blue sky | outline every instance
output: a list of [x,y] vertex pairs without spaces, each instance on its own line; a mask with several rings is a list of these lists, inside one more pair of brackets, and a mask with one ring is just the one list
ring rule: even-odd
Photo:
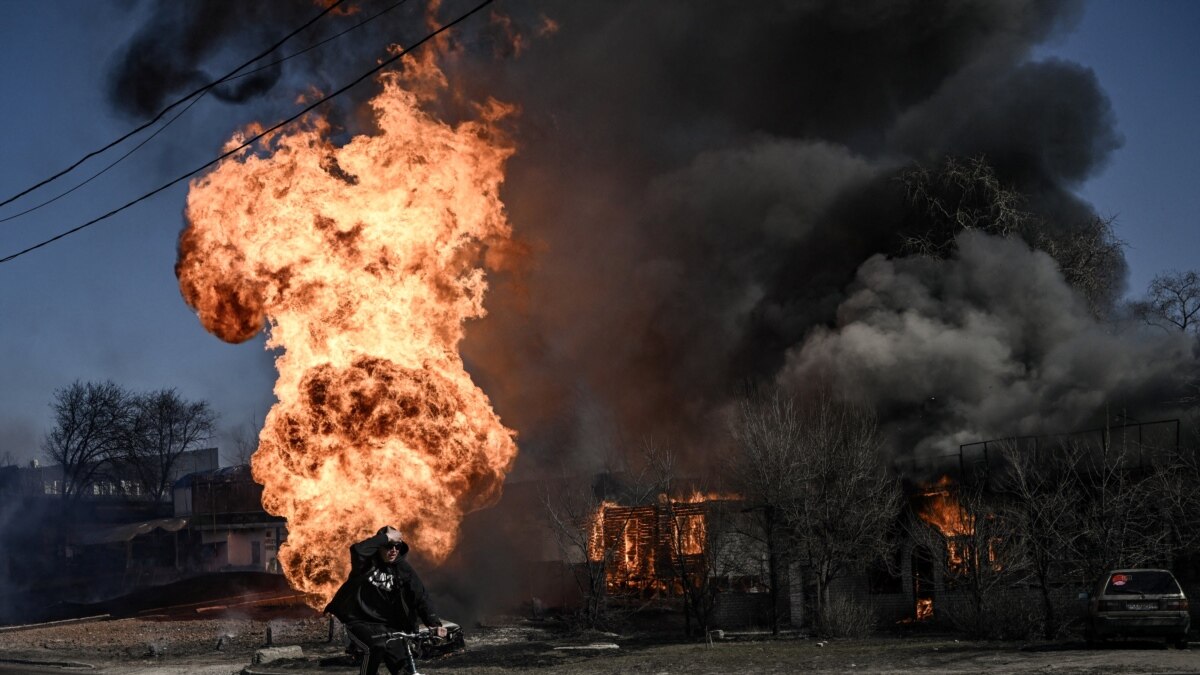
[[[184,397],[212,401],[228,429],[261,417],[271,405],[274,370],[261,338],[240,346],[227,345],[207,334],[180,298],[172,268],[186,187],[178,186],[143,204],[45,249],[0,266],[0,450],[23,460],[40,455],[38,445],[49,424],[49,404],[54,390],[76,380],[111,380],[135,390],[176,387]],[[0,23],[4,67],[0,71],[4,102],[0,109],[0,190],[6,198],[128,130],[134,125],[113,113],[104,98],[103,84],[114,45],[123,43],[134,28],[119,12],[104,12],[98,3],[30,3]],[[201,103],[149,146],[75,194],[19,219],[0,224],[0,247],[6,255],[109,210],[210,156],[230,130],[230,108],[209,101]],[[0,213],[2,218],[14,213],[11,206]]]
[[1200,265],[1195,256],[1200,247],[1200,98],[1200,54],[1195,47],[1200,24],[1200,4],[1191,0],[1153,0],[1145,2],[1097,0],[1090,2],[1076,30],[1058,42],[1044,46],[1038,56],[1054,56],[1092,67],[1112,103],[1125,144],[1113,154],[1109,167],[1078,190],[1103,216],[1115,216],[1117,233],[1128,245],[1126,255],[1130,266],[1129,293],[1141,294],[1155,274],[1168,269],[1197,269]]
[[[49,402],[54,390],[76,380],[113,380],[136,391],[175,386],[185,397],[212,401],[226,431],[260,420],[273,401],[274,369],[261,337],[242,345],[226,345],[205,332],[179,295],[172,267],[186,188],[179,185],[148,202],[49,247],[0,266],[0,451],[23,461],[40,455],[39,442],[49,425]],[[1200,246],[1200,189],[1195,185],[1200,174],[1200,55],[1193,47],[1200,24],[1200,2],[1185,0],[1126,2],[1103,0],[1089,3],[1075,32],[1040,49],[1035,57],[1065,58],[1092,68],[1112,102],[1124,142],[1105,170],[1078,189],[1103,214],[1117,217],[1117,234],[1128,243],[1130,293],[1137,296],[1161,270],[1200,268],[1193,255]],[[5,198],[132,127],[132,122],[115,114],[104,100],[104,84],[114,47],[124,43],[136,27],[126,13],[88,2],[38,2],[7,13],[0,27],[0,91],[5,92],[0,111],[0,190]],[[235,127],[250,120],[245,109],[205,100],[145,150],[72,196],[20,219],[0,224],[0,257],[80,223],[208,159]],[[231,450],[228,433],[218,440],[224,452]],[[0,208],[0,219],[22,209]]]

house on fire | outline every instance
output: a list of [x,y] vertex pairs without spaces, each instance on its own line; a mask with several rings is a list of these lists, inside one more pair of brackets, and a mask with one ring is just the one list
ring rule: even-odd
[[[881,623],[906,623],[967,616],[969,605],[981,599],[972,595],[989,591],[1011,605],[1040,608],[1043,601],[1034,576],[1015,546],[1014,536],[994,514],[995,505],[1004,503],[1009,466],[1006,453],[1025,458],[1032,470],[1045,475],[1056,470],[1052,459],[1067,451],[1089,459],[1074,467],[1088,480],[1100,478],[1087,472],[1112,471],[1110,476],[1132,481],[1181,455],[1179,419],[1148,422],[1131,422],[1064,434],[1000,439],[962,444],[957,452],[906,465],[907,506],[895,526],[902,536],[893,560],[837,582],[830,595],[850,598],[872,608]],[[1172,567],[1187,591],[1200,595],[1200,576],[1191,561],[1171,559],[1168,549],[1148,551],[1156,566]],[[1059,578],[1052,592],[1070,613],[1077,605],[1075,598],[1092,580]]]
[[[699,584],[716,596],[709,622],[713,627],[768,626],[771,604],[767,550],[761,534],[761,512],[735,495],[689,491],[621,503],[620,475],[604,474],[597,476],[509,483],[498,506],[470,517],[464,524],[464,542],[502,540],[514,546],[511,555],[525,560],[519,573],[520,597],[534,609],[581,607],[591,586],[612,604],[680,606],[684,583]],[[828,590],[830,600],[847,599],[871,610],[880,625],[918,622],[951,615],[969,602],[971,565],[1002,580],[1005,595],[1036,607],[1037,595],[1026,576],[1002,574],[1007,543],[992,535],[988,516],[975,517],[960,504],[957,486],[963,480],[994,481],[1002,469],[1002,446],[1018,444],[1020,451],[1035,457],[1057,444],[1071,443],[1101,450],[1109,443],[1131,448],[1125,470],[1135,472],[1178,449],[1177,421],[1109,426],[1102,431],[965,444],[956,454],[929,459],[921,466],[900,467],[909,477],[904,483],[908,498],[894,525],[899,544],[892,558],[836,580]],[[816,596],[815,576],[798,561],[788,560],[781,566],[776,609],[782,620],[796,626],[810,625]],[[1179,568],[1175,569],[1181,581],[1198,576]],[[1061,590],[1073,599],[1077,588]]]
[[[515,571],[516,592],[500,602],[528,605],[535,613],[546,610],[578,608],[586,599],[588,583],[598,583],[609,604],[638,606],[657,603],[669,605],[681,603],[682,585],[700,580],[717,594],[712,616],[713,625],[728,627],[767,625],[770,605],[766,549],[753,534],[754,515],[736,496],[688,491],[687,495],[669,501],[663,496],[644,504],[626,505],[619,502],[621,475],[603,474],[597,476],[509,482],[498,506],[472,514],[463,522],[462,555],[483,558],[472,553],[473,546],[507,546],[503,553],[489,558],[521,560]],[[780,603],[801,602],[784,592]]]

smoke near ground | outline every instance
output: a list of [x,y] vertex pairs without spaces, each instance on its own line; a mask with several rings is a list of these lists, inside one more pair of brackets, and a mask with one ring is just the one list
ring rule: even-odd
[[[903,233],[919,218],[895,178],[916,163],[933,167],[948,157],[982,157],[1046,233],[1067,241],[1098,215],[1073,193],[1122,143],[1108,99],[1086,64],[1030,60],[1031,48],[1072,28],[1082,4],[1042,0],[923,2],[806,0],[756,3],[624,2],[500,3],[453,35],[441,60],[462,98],[442,113],[491,96],[520,106],[517,143],[503,195],[526,256],[520,265],[492,273],[488,317],[469,326],[463,355],[505,422],[520,433],[519,471],[598,467],[646,436],[668,439],[700,467],[727,442],[725,411],[750,382],[803,386],[817,370],[882,410],[900,457],[983,437],[1058,431],[1093,420],[1107,406],[1156,410],[1168,405],[1193,357],[1183,343],[1115,323],[1111,306],[1089,311],[1049,257],[1029,248],[1039,240],[964,235],[945,259],[917,257],[903,247]],[[159,7],[114,63],[110,94],[119,109],[146,112],[227,62],[308,19],[317,9],[305,2],[266,7],[200,3]],[[258,111],[281,109],[307,81],[323,91],[374,62],[386,41],[410,42],[427,27],[416,6],[389,13],[353,37],[265,71],[244,98]],[[333,118],[348,132],[368,123],[356,108],[372,87],[340,101]],[[1125,267],[1119,258],[1108,268],[1104,303],[1120,296]],[[372,15],[387,4],[361,1],[343,21]],[[455,0],[436,10],[445,21],[471,5]],[[172,45],[171,58],[154,57]]]

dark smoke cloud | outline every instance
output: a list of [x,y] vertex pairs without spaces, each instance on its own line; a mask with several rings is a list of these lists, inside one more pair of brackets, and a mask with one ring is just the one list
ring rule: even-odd
[[947,261],[920,257],[890,259],[877,255],[863,263],[832,328],[817,327],[805,342],[793,349],[781,379],[794,385],[829,376],[845,390],[878,404],[896,437],[919,456],[957,451],[958,445],[994,436],[1000,430],[1015,436],[1081,428],[1119,392],[1124,402],[1152,395],[1154,391],[1175,386],[1179,370],[1191,361],[1191,339],[1181,333],[1147,335],[1136,331],[1116,332],[1096,321],[1082,297],[1064,282],[1053,259],[1017,240],[970,232],[960,235],[957,254]]
[[933,96],[906,112],[893,128],[891,141],[895,148],[909,157],[935,162],[947,153],[972,156],[985,155],[1001,177],[1021,189],[1040,190],[1047,182],[1050,187],[1074,187],[1093,175],[1120,144],[1111,107],[1091,70],[1072,63],[1054,60],[1037,63],[1024,63],[1012,68],[997,68],[990,65],[966,69],[948,80]]
[[[1082,3],[1047,0],[876,1],[782,0],[754,3],[632,2],[543,3],[513,0],[455,32],[442,61],[462,97],[442,111],[488,95],[519,104],[518,149],[503,193],[521,246],[531,252],[524,265],[492,274],[488,317],[469,326],[464,356],[505,422],[520,432],[522,470],[599,465],[615,445],[635,446],[642,436],[666,438],[701,464],[728,442],[724,412],[749,381],[800,381],[819,364],[895,418],[894,430],[910,417],[906,379],[940,363],[952,373],[935,379],[944,402],[922,406],[921,431],[897,445],[930,447],[968,436],[1061,430],[1115,398],[1152,404],[1170,398],[1171,388],[1135,334],[1098,323],[1048,259],[1019,242],[964,236],[960,254],[941,261],[907,257],[899,233],[913,215],[894,178],[916,161],[935,166],[946,156],[983,157],[1049,231],[1069,234],[1097,216],[1072,190],[1100,170],[1121,140],[1110,104],[1091,70],[1071,62],[1029,60],[1032,47],[1074,25]],[[159,5],[115,72],[119,104],[151,108],[222,54],[266,42],[245,26],[267,24],[279,34],[311,16],[313,5],[303,2],[230,8],[221,2]],[[404,44],[425,30],[416,6],[379,21],[355,39],[291,62],[257,107],[289,101],[309,83],[325,90],[373,63],[388,40]],[[935,304],[912,315],[953,345],[955,358],[941,361],[883,318],[903,315],[908,298]],[[950,375],[971,368],[1002,391],[991,400]],[[354,107],[372,92],[367,87],[340,103],[346,125],[366,126]],[[967,268],[983,264],[1030,269],[1027,280]],[[157,71],[137,57],[180,44]],[[1062,316],[1055,330],[1023,329],[1033,317]],[[456,16],[468,3],[450,0],[439,11],[442,19]],[[873,352],[854,339],[867,327],[876,332]],[[1117,298],[1125,269],[1119,261],[1109,275]],[[1010,302],[1026,292],[1040,296],[1037,308]],[[998,288],[953,300],[959,288]],[[899,367],[884,368],[871,359],[890,353]],[[906,294],[878,286],[880,277],[905,286]],[[272,14],[270,22],[249,21],[255,12]],[[864,311],[870,293],[879,307]],[[1159,345],[1174,360],[1186,356]]]
[[[109,71],[108,98],[115,109],[137,119],[149,118],[175,99],[219,78],[312,19],[322,10],[322,3],[303,0],[271,2],[230,2],[223,0],[151,3],[141,25],[129,42],[117,51]],[[275,52],[242,71],[245,75],[213,87],[212,96],[227,103],[257,102],[265,106],[256,112],[276,116],[300,94],[310,94],[314,90],[329,92],[373,65],[389,43],[404,43],[423,32],[417,5],[399,9],[343,38],[280,63],[273,63],[294,54],[364,18],[356,7],[378,12],[381,3],[349,3],[330,13]],[[348,106],[333,113],[339,116],[371,95],[372,87],[363,87],[339,102]],[[278,96],[263,98],[271,92]]]
[[[156,3],[153,14],[127,45],[119,52],[110,75],[110,100],[118,110],[138,118],[151,116],[176,97],[200,87],[217,77],[200,66],[219,53],[228,43],[238,44],[279,39],[283,32],[270,17],[269,7],[260,3],[233,3],[205,0],[191,3]],[[212,93],[225,100],[239,102],[270,89],[282,71],[276,66],[214,89]]]
[[[752,12],[729,5],[666,2],[585,4],[514,12],[530,28],[544,10],[562,29],[481,78],[491,93],[523,105],[526,137],[512,165],[506,196],[517,230],[542,251],[519,285],[496,284],[489,301],[494,313],[469,333],[467,349],[503,417],[521,431],[523,448],[537,450],[547,422],[576,416],[581,401],[604,400],[625,436],[668,435],[702,462],[728,441],[722,412],[749,380],[795,382],[797,356],[807,343],[837,336],[839,314],[864,263],[904,258],[899,232],[912,213],[894,178],[914,162],[937,164],[946,156],[984,156],[1004,184],[1025,194],[1027,207],[1054,232],[1070,232],[1096,215],[1070,191],[1101,168],[1120,141],[1111,107],[1090,70],[1072,63],[1028,60],[1031,47],[1073,24],[1080,4],[1056,2],[760,2]],[[1108,398],[1163,385],[1136,361],[1149,351],[1137,350],[1111,361],[1113,372],[1079,380],[1089,393],[1060,412],[1043,406],[1018,419],[968,404],[927,415],[925,445],[950,436],[1058,430]],[[1078,316],[1073,291],[1051,294],[1080,334],[1103,335],[1106,329],[1086,312]],[[998,325],[1022,316],[998,301],[975,308]],[[890,390],[859,389],[862,395],[887,410],[902,411]],[[550,463],[587,442],[564,443],[556,432]],[[1053,266],[1038,282],[1066,288]],[[1065,330],[1042,338],[1085,345]],[[1109,345],[1110,351],[1138,344],[1132,336]],[[964,264],[957,260],[919,262],[934,268]],[[916,278],[921,282],[955,275],[949,270]],[[990,347],[966,339],[963,348],[982,352]],[[1124,268],[1119,264],[1110,277],[1122,284]]]

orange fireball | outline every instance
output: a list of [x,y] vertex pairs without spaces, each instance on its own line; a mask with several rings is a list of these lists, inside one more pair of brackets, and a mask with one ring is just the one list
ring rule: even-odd
[[289,539],[278,555],[292,586],[313,594],[314,606],[329,598],[348,571],[347,546],[385,524],[397,525],[418,552],[438,563],[452,551],[463,514],[494,503],[517,452],[512,432],[502,424],[484,393],[470,380],[458,351],[465,320],[483,316],[486,285],[482,260],[490,247],[503,246],[511,234],[499,191],[512,146],[498,125],[513,109],[492,100],[476,108],[476,118],[450,126],[425,110],[447,81],[428,58],[401,74],[382,75],[382,92],[372,101],[377,131],[335,147],[326,120],[313,118],[300,130],[272,137],[266,148],[229,159],[191,185],[176,270],[182,294],[209,331],[230,342],[246,341],[268,325],[268,348],[277,349],[277,403],[268,414],[252,464],[255,479],[264,484],[264,507],[288,519]]

